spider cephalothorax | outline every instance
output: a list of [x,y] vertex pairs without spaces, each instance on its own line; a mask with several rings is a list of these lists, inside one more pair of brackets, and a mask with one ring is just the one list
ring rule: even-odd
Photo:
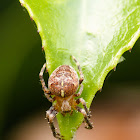
[[[93,128],[92,125],[89,120],[90,116],[89,112],[87,108],[85,100],[82,98],[76,99],[74,98],[80,96],[83,90],[83,86],[82,83],[84,79],[84,77],[80,66],[76,59],[72,55],[73,60],[76,62],[80,75],[80,79],[78,79],[78,76],[75,70],[71,66],[67,65],[62,65],[55,69],[51,75],[50,76],[48,82],[48,88],[46,87],[45,82],[43,78],[43,74],[46,67],[46,64],[44,64],[41,70],[39,75],[43,90],[45,95],[50,102],[52,102],[56,101],[56,103],[47,111],[46,112],[46,118],[47,118],[54,136],[55,137],[59,139],[63,138],[62,137],[59,133],[56,132],[53,122],[53,120],[57,113],[60,112],[64,115],[69,112],[72,113],[73,109],[77,110],[77,111],[82,113],[84,116],[85,122],[87,123],[87,127],[85,128],[91,129]],[[84,108],[84,109],[81,108],[77,106],[81,102]],[[76,92],[79,86],[80,86],[79,92],[77,94]],[[52,98],[51,94],[55,96]]]

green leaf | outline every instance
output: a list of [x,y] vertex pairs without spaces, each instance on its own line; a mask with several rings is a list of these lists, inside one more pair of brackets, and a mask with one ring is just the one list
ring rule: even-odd
[[[84,90],[81,96],[86,100],[88,108],[89,107],[97,91],[102,88],[104,80],[109,71],[114,68],[117,64],[122,54],[126,51],[132,48],[134,44],[138,38],[140,34],[140,0],[74,0],[20,0],[23,6],[27,9],[29,13],[31,18],[35,21],[42,40],[42,44],[44,48],[47,65],[48,70],[50,74],[59,66],[65,64],[71,65],[77,70],[75,64],[70,57],[71,54],[76,57],[80,64],[82,68],[84,75],[85,79],[83,83],[84,85]],[[72,116],[67,115],[64,117],[60,114],[57,115],[60,131],[65,138],[67,140],[71,139],[82,122],[83,117],[80,113],[74,112]]]

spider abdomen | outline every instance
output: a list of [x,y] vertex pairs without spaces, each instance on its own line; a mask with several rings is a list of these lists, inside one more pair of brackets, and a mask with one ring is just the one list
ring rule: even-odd
[[75,70],[71,66],[67,65],[63,65],[59,66],[57,69],[56,68],[50,76],[49,78],[48,85],[49,88],[52,94],[63,97],[65,97],[69,96],[73,94],[77,91],[79,84],[78,76]]

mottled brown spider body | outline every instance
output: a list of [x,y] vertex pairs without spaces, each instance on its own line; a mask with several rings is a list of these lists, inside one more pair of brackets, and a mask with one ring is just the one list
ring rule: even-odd
[[[82,98],[75,99],[75,97],[79,97],[81,94],[83,90],[83,86],[82,83],[84,79],[84,77],[80,66],[77,60],[72,56],[73,59],[76,63],[79,71],[80,77],[80,79],[79,79],[76,71],[71,66],[67,65],[62,65],[55,69],[50,76],[48,82],[48,88],[46,87],[45,82],[43,78],[43,74],[45,70],[46,66],[46,64],[44,64],[41,70],[39,75],[42,86],[42,88],[47,99],[51,102],[52,102],[56,101],[51,108],[47,111],[46,112],[46,118],[47,118],[51,129],[55,138],[60,139],[58,140],[63,139],[63,136],[56,132],[53,122],[53,120],[59,111],[60,112],[65,116],[65,114],[71,112],[71,114],[73,110],[77,110],[79,112],[83,114],[85,121],[87,125],[86,128],[88,129],[92,129],[93,127],[89,120],[90,116],[90,114],[87,108],[85,100]],[[84,109],[77,106],[80,102],[83,105]],[[76,93],[76,92],[79,86],[80,87],[78,93]],[[52,97],[53,94],[53,99]]]
[[62,97],[64,97],[64,98],[73,94],[76,92],[79,86],[79,81],[78,76],[75,70],[71,66],[67,65],[63,65],[59,66],[57,69],[56,68],[50,76],[48,82],[48,87],[52,94],[55,95]]

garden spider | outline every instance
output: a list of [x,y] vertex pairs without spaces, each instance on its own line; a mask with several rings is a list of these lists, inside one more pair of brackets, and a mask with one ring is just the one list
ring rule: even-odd
[[[89,120],[90,116],[90,114],[87,108],[85,100],[82,98],[75,99],[75,97],[76,97],[80,96],[83,90],[83,86],[82,83],[84,79],[84,77],[80,66],[78,62],[73,55],[72,57],[76,64],[78,68],[80,75],[80,79],[78,79],[78,76],[75,70],[71,66],[67,65],[62,65],[55,69],[50,76],[48,82],[48,88],[46,87],[45,82],[43,78],[43,74],[45,70],[46,66],[46,62],[43,66],[41,70],[39,75],[42,86],[42,88],[46,97],[49,101],[53,103],[55,101],[57,102],[47,111],[46,112],[46,117],[48,121],[54,137],[58,139],[63,139],[63,136],[56,132],[53,121],[58,112],[62,113],[62,115],[65,115],[67,113],[72,113],[73,109],[83,114],[84,118],[85,121],[87,125],[86,128],[88,129],[92,129],[93,127]],[[81,102],[84,108],[84,109],[77,106]],[[79,92],[77,94],[76,92],[79,86],[80,86]],[[52,98],[51,94],[55,96]]]

